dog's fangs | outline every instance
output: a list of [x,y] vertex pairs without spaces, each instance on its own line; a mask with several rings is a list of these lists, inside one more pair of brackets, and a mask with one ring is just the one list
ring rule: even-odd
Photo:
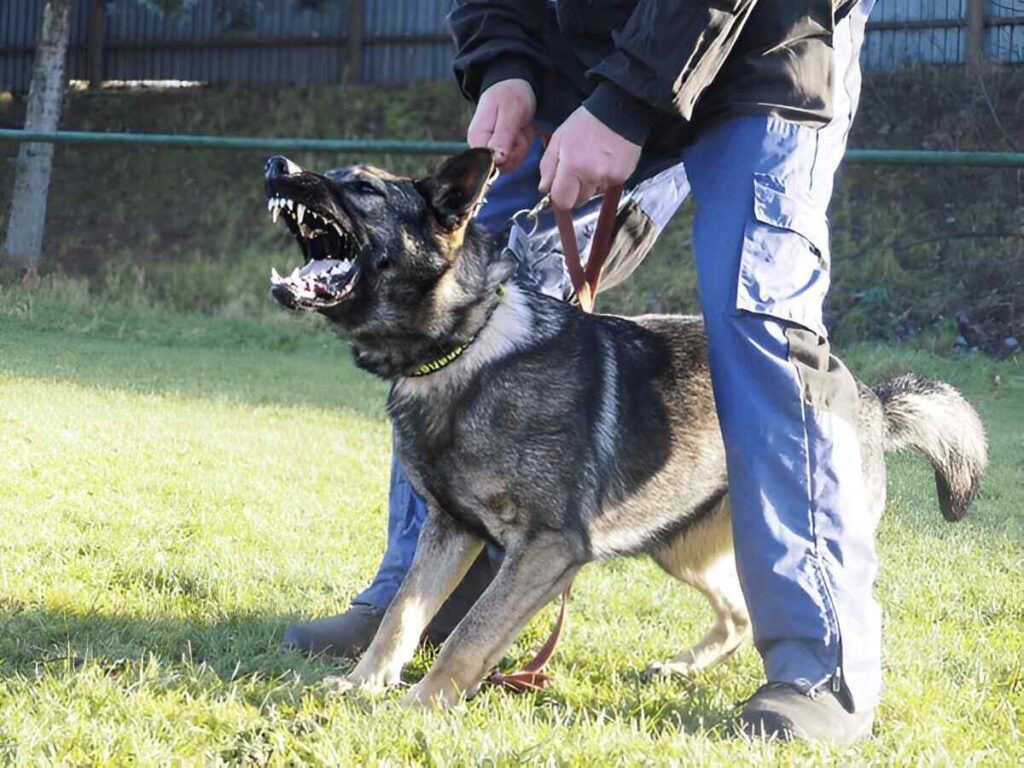
[[356,258],[358,247],[354,237],[326,212],[320,213],[312,207],[314,203],[298,202],[292,198],[274,195],[269,198],[267,206],[274,224],[282,217],[301,245],[307,260],[304,266],[295,268],[284,277],[274,268],[271,273],[271,287],[286,292],[294,301],[293,308],[309,311],[337,305],[352,291],[358,271]]

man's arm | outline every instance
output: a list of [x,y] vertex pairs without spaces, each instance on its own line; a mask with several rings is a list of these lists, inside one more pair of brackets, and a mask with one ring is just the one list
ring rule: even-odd
[[453,65],[456,81],[467,99],[477,102],[484,91],[493,84],[506,80],[517,79],[527,81],[536,94],[539,72],[547,66],[547,56],[542,46],[544,17],[547,0],[453,0],[448,22],[455,42],[456,49]]
[[640,0],[625,26],[612,35],[616,50],[591,70],[590,74],[603,80],[583,104],[589,112],[632,143],[642,145],[659,108],[676,111],[684,118],[691,119],[696,101],[715,78],[735,44],[757,0],[725,0],[721,2],[697,2],[693,0]]
[[550,192],[554,207],[571,208],[614,185],[621,184],[633,174],[648,133],[660,109],[674,110],[689,120],[698,97],[712,83],[735,44],[757,0],[726,0],[716,3],[687,0],[640,0],[623,29],[612,34],[616,50],[589,71],[602,80],[580,108],[555,132],[541,162],[541,192]]
[[547,63],[541,43],[546,0],[453,0],[448,20],[456,45],[456,52],[453,64],[455,77],[464,95],[478,104],[466,138],[472,147],[487,147],[494,151],[497,164],[504,171],[514,170],[526,156],[532,136],[532,121],[535,113],[538,73]]

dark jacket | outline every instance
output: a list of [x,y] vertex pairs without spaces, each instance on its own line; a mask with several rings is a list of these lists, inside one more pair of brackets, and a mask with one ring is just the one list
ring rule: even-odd
[[691,140],[694,131],[709,120],[736,114],[774,114],[809,125],[822,125],[831,117],[832,33],[836,23],[858,0],[616,0],[479,0],[454,0],[448,19],[457,47],[454,63],[455,76],[464,94],[474,101],[488,85],[510,78],[528,79],[538,96],[538,119],[557,126],[581,103],[605,124],[630,141],[658,151],[672,152]]

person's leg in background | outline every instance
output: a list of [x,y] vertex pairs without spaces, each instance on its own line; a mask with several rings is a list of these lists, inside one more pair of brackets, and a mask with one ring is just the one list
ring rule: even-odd
[[704,134],[684,155],[697,206],[694,242],[716,402],[727,451],[737,564],[768,682],[745,706],[739,722],[752,735],[851,741],[869,734],[881,687],[880,612],[872,594],[877,568],[873,537],[879,511],[867,499],[854,423],[857,392],[853,376],[830,354],[821,311],[829,280],[827,206],[859,90],[858,54],[864,14],[840,22],[836,31],[836,108],[833,123],[817,131],[770,116],[731,119]]

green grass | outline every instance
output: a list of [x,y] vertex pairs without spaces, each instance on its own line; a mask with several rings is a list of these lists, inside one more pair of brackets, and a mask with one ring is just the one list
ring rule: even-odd
[[[57,300],[8,293],[0,305],[0,764],[408,763],[467,764],[750,763],[1020,765],[1024,708],[1024,512],[1024,378],[1018,366],[973,357],[952,361],[897,347],[860,346],[845,357],[868,380],[911,369],[958,384],[977,405],[991,434],[993,468],[970,518],[957,526],[944,523],[936,508],[930,470],[916,455],[892,459],[891,501],[878,535],[883,562],[878,593],[885,610],[886,687],[874,739],[850,751],[820,746],[754,746],[725,737],[734,704],[758,687],[761,671],[753,648],[693,680],[641,684],[638,673],[648,661],[674,653],[703,633],[711,617],[696,593],[681,589],[644,560],[589,567],[577,582],[570,628],[554,659],[554,685],[541,695],[513,696],[492,690],[446,714],[400,711],[390,697],[343,699],[328,696],[319,681],[339,668],[276,651],[281,632],[291,621],[338,611],[370,578],[383,545],[390,431],[382,410],[386,387],[353,369],[343,344],[319,330],[280,319],[249,321],[171,314],[148,308],[103,307],[69,297],[62,317]],[[520,659],[545,635],[554,614],[549,606],[509,654]],[[422,674],[429,659],[422,654],[406,673],[410,680]]]

